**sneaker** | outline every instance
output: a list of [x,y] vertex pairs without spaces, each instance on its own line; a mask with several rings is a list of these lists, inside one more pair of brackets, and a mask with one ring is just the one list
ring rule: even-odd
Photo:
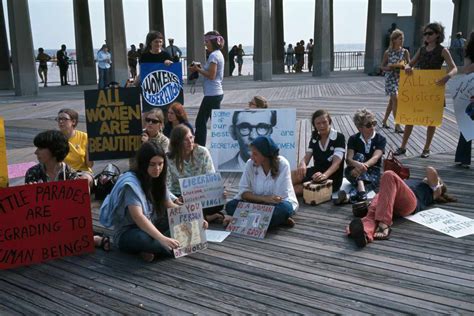
[[346,192],[342,190],[340,190],[339,192],[338,190],[338,195],[337,199],[334,200],[334,204],[336,205],[340,205],[348,203],[349,201],[348,197]]
[[428,158],[430,155],[430,150],[423,150],[423,151],[420,157],[423,158]]
[[406,148],[401,148],[401,147],[397,149],[393,154],[393,155],[397,156],[406,154],[406,150],[407,152]]

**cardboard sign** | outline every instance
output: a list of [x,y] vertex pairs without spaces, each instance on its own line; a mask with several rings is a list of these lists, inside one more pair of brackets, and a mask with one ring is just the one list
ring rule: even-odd
[[467,141],[474,139],[474,73],[466,75],[460,75],[448,81],[448,89],[453,98],[455,114],[460,131]]
[[8,187],[9,182],[8,181],[7,157],[6,146],[6,139],[4,123],[4,119],[0,116],[0,188],[4,188]]
[[87,180],[75,180],[19,186],[0,190],[0,269],[6,269],[43,262],[49,260],[69,256],[73,256],[94,251],[94,247],[89,190]]
[[128,158],[134,155],[141,145],[142,126],[140,100],[138,88],[115,88],[117,89],[95,90],[89,90],[84,92],[85,98],[85,109],[88,138],[88,146],[89,160],[93,161],[98,160],[104,160]]
[[206,238],[206,234],[203,225],[204,220],[202,210],[201,203],[197,202],[198,203],[185,204],[177,208],[172,208],[168,209],[168,215],[171,237],[179,241],[180,247],[173,250],[176,258],[184,256],[207,248],[208,244]]
[[263,239],[268,229],[272,216],[275,207],[271,205],[266,205],[243,202],[239,202],[232,219],[226,229],[232,233],[239,234],[254,238]]
[[474,220],[448,211],[440,208],[435,208],[427,210],[405,217],[405,218],[412,221],[448,235],[455,238],[458,238],[469,235],[474,234]]
[[180,62],[176,62],[168,66],[161,63],[140,63],[141,88],[143,109],[144,113],[156,107],[165,107],[174,102],[179,102],[184,105],[182,70],[182,66]]
[[438,126],[442,125],[442,120],[445,101],[445,86],[435,83],[446,75],[446,70],[419,70],[415,69],[411,75],[407,75],[403,70],[400,74],[399,88],[396,123],[407,125]]
[[224,205],[226,201],[224,195],[224,187],[220,173],[214,173],[179,179],[179,182],[184,203],[188,203],[200,202],[203,208],[205,208],[220,205]]
[[243,110],[212,110],[211,145],[210,149],[215,169],[221,171],[227,171],[242,172],[246,161],[250,158],[250,149],[249,145],[251,141],[259,136],[271,136],[280,149],[280,155],[284,156],[289,162],[292,169],[296,169],[296,144],[295,139],[296,109],[247,109]]

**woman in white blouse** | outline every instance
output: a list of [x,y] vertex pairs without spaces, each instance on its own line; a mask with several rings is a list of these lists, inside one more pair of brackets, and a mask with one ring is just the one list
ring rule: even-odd
[[294,226],[295,222],[292,218],[298,208],[298,203],[291,180],[291,175],[289,163],[283,156],[279,156],[279,149],[273,140],[267,136],[260,136],[253,141],[250,145],[252,154],[250,159],[246,163],[244,172],[240,180],[239,187],[239,192],[234,199],[227,203],[226,210],[229,215],[233,215],[239,201],[243,201],[262,204],[271,204],[275,206],[272,218],[270,223],[270,227],[282,225]]

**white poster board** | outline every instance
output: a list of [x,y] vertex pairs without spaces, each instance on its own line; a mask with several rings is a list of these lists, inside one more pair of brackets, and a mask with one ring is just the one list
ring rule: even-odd
[[184,203],[188,203],[201,202],[202,208],[206,208],[214,206],[224,205],[226,201],[224,195],[224,188],[222,178],[220,173],[212,173],[210,174],[200,175],[193,177],[179,179],[179,182]]
[[467,235],[474,234],[474,220],[451,212],[440,208],[435,208],[419,212],[413,215],[406,216],[405,218],[412,221],[448,235],[455,238],[459,238]]
[[474,139],[474,73],[466,75],[460,75],[448,81],[448,90],[453,97],[455,114],[458,125],[460,130],[467,141]]
[[232,171],[239,172],[243,171],[244,164],[250,156],[249,144],[259,136],[271,136],[280,149],[280,155],[284,156],[289,162],[292,169],[296,169],[296,143],[295,139],[296,109],[231,109],[229,110],[212,110],[211,144],[210,149],[215,169],[221,171]]
[[232,219],[226,229],[229,232],[260,239],[264,238],[269,226],[275,206],[271,205],[267,205],[244,202],[239,202],[235,211]]

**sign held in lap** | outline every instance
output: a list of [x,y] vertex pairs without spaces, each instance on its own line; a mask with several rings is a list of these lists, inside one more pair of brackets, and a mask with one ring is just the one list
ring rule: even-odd
[[221,205],[225,205],[224,189],[222,179],[220,173],[213,173],[211,174],[200,175],[193,177],[179,179],[182,195],[184,203],[188,203],[201,202],[202,208],[204,208]]
[[260,239],[264,238],[269,226],[273,213],[275,207],[271,205],[267,205],[244,202],[239,202],[232,219],[226,229],[228,231],[238,234]]
[[94,251],[94,247],[89,192],[87,180],[75,180],[73,181],[52,182],[39,184],[19,186],[0,190],[0,269],[6,269],[43,262],[49,260],[67,256],[73,256]]

